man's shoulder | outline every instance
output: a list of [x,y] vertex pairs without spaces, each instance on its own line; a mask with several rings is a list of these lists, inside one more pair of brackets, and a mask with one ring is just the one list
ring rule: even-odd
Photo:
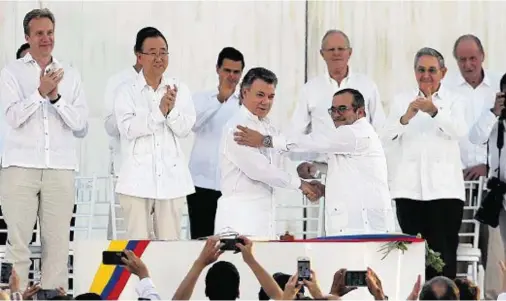
[[310,78],[303,86],[303,88],[310,88],[315,87],[320,85],[325,84],[328,82],[328,76],[327,76],[324,74],[320,74],[320,75]]
[[369,85],[373,85],[375,86],[376,84],[372,78],[367,75],[363,73],[357,72],[352,72],[351,75],[352,78],[365,84]]
[[217,95],[217,93],[216,89],[211,89],[207,90],[204,90],[198,91],[192,95],[192,96],[194,100],[203,99],[207,99],[216,95]]

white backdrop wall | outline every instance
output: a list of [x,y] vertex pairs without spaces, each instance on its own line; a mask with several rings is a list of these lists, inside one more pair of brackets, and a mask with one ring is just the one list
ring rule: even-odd
[[[422,2],[400,1],[345,1],[311,1],[307,3],[307,46],[306,41],[306,1],[172,1],[168,2],[28,1],[0,1],[0,67],[14,59],[15,51],[24,41],[22,22],[24,16],[30,9],[48,7],[56,16],[56,41],[55,54],[59,59],[72,62],[81,72],[90,109],[90,131],[81,146],[81,175],[106,174],[109,167],[108,139],[103,128],[103,95],[107,78],[134,63],[133,47],[136,33],[141,27],[152,26],[159,28],[167,38],[170,52],[169,73],[182,79],[195,92],[216,87],[215,66],[218,52],[225,46],[234,46],[245,54],[246,68],[262,66],[273,70],[280,79],[272,117],[280,127],[285,128],[295,105],[299,89],[303,85],[306,70],[309,78],[325,71],[325,65],[319,54],[321,38],[325,31],[332,28],[340,29],[348,33],[353,47],[351,65],[354,70],[367,74],[377,82],[386,110],[396,90],[408,88],[414,84],[412,68],[414,53],[421,47],[430,46],[440,50],[446,58],[450,71],[457,71],[455,62],[451,55],[454,40],[461,34],[474,33],[482,39],[487,54],[485,66],[500,72],[506,70],[505,10],[506,3],[478,1],[432,1]],[[300,203],[299,193],[280,191],[279,200],[284,203]],[[183,146],[189,157],[193,136],[183,141]],[[294,164],[286,161],[286,167],[293,170]]]

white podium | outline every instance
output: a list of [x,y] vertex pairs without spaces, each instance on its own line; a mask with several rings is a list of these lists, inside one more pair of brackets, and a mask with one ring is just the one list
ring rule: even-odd
[[[359,240],[348,242],[323,240],[316,242],[254,242],[254,255],[269,273],[283,272],[292,275],[296,270],[298,256],[306,256],[311,258],[311,268],[315,271],[323,293],[329,293],[334,273],[341,268],[352,270],[364,270],[369,266],[377,273],[390,300],[405,300],[420,273],[424,278],[425,264],[425,243],[421,241],[412,242],[405,253],[395,250],[382,260],[383,254],[378,251],[386,242]],[[101,265],[103,250],[111,250],[134,249],[149,268],[151,277],[162,299],[170,300],[176,289],[201,251],[204,241],[79,241],[74,244],[75,255],[74,268],[74,291],[76,295],[91,291],[101,294],[104,299],[138,299],[134,288],[138,281],[137,276],[131,276],[123,267]],[[243,261],[240,253],[227,252],[221,256],[220,260],[232,262],[240,272],[240,299],[258,300],[259,285],[254,275]],[[192,299],[207,299],[204,293],[206,268],[197,282]],[[352,300],[372,299],[365,286],[350,293],[345,298]]]

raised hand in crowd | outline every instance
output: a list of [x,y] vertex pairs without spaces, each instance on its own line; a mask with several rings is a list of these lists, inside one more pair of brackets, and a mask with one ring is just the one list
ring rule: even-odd
[[33,298],[37,293],[37,292],[41,290],[41,288],[40,283],[36,283],[30,286],[29,284],[26,289],[22,294],[22,299],[25,300],[32,300]]
[[357,287],[347,286],[345,284],[345,278],[347,270],[343,268],[335,272],[332,285],[331,284],[330,294],[333,295],[341,297],[356,289],[357,289]]
[[422,284],[422,282],[421,275],[419,275],[418,274],[417,279],[410,294],[408,295],[407,300],[418,300],[419,295],[421,290]]
[[133,253],[133,251],[129,250],[125,250],[124,252],[126,256],[122,258],[123,263],[125,264],[125,268],[131,273],[136,275],[140,278],[138,279],[150,278],[148,269],[142,260]]
[[177,94],[177,87],[175,84],[173,89],[169,86],[171,85],[167,85],[166,88],[166,92],[162,98],[161,98],[159,106],[160,110],[164,116],[168,115],[174,107],[175,105]]
[[496,116],[500,116],[502,112],[505,107],[506,97],[506,93],[502,92],[498,92],[496,95],[494,106],[491,110]]
[[310,278],[309,280],[305,279],[304,278],[303,283],[308,289],[308,290],[313,298],[313,299],[318,300],[325,300],[326,298],[323,294],[318,284],[315,272],[312,269],[310,272]]
[[190,269],[190,270],[178,287],[171,300],[189,300],[191,297],[197,281],[204,268],[213,263],[217,261],[224,251],[220,250],[221,245],[219,237],[214,236],[207,238],[207,239],[201,252]]
[[376,300],[386,300],[386,297],[383,291],[382,285],[381,281],[377,275],[371,268],[367,268],[366,279],[367,286],[370,293],[374,298]]
[[298,282],[298,275],[296,272],[295,274],[291,276],[286,284],[281,298],[274,299],[277,300],[295,300],[297,295],[299,292],[302,286],[302,284]]
[[236,245],[240,250],[244,261],[249,267],[254,274],[261,286],[265,292],[271,299],[275,300],[279,300],[283,297],[283,292],[271,274],[268,273],[263,267],[255,258],[253,254],[253,242],[244,236],[238,236],[245,244],[237,243]]
[[56,99],[58,94],[58,85],[63,78],[64,70],[60,68],[56,70],[50,71],[45,75],[43,70],[40,77],[40,84],[38,90],[40,95],[43,97],[49,96],[50,100]]

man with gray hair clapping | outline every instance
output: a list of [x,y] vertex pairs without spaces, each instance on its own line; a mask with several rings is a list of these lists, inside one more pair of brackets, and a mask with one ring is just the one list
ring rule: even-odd
[[[468,129],[464,116],[464,110],[460,94],[456,94],[442,86],[441,82],[447,71],[443,57],[437,50],[430,48],[422,48],[416,53],[414,61],[414,71],[419,89],[397,95],[382,133],[382,138],[385,148],[394,153],[397,160],[388,163],[391,196],[396,202],[398,221],[403,232],[412,235],[421,234],[433,251],[440,252],[445,265],[442,274],[451,279],[456,278],[456,254],[459,241],[458,234],[462,220],[465,191],[460,158],[459,140],[467,134]],[[437,275],[437,272],[428,266],[426,273],[427,280]]]

